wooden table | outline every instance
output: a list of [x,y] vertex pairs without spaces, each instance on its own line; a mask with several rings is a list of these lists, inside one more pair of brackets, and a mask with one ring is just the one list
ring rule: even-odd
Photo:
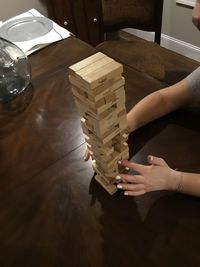
[[[84,138],[81,131],[80,120],[77,110],[74,104],[68,79],[68,66],[95,53],[95,49],[75,38],[71,37],[63,41],[52,45],[30,56],[30,60],[32,67],[32,89],[28,91],[30,97],[24,97],[26,105],[15,111],[14,105],[1,107],[0,150],[0,267],[58,267],[66,267],[153,266],[163,267],[180,266],[200,266],[200,215],[200,202],[198,198],[170,192],[156,192],[137,197],[123,197],[122,192],[118,192],[112,197],[100,187],[93,178],[93,173],[90,162],[85,163],[82,159],[85,148]],[[200,172],[200,111],[199,106],[193,106],[172,113],[159,120],[151,123],[130,135],[129,143],[132,160],[145,164],[147,155],[151,154],[165,158],[170,166],[185,171]],[[177,81],[197,67],[197,63],[182,56],[163,50],[166,57],[166,80],[162,82],[124,66],[124,75],[126,82],[127,110],[147,94],[173,82]]]

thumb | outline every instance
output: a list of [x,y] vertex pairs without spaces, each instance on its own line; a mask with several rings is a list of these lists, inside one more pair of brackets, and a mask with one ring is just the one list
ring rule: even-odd
[[165,163],[164,159],[150,155],[148,157],[148,162],[151,164],[161,166],[168,166],[166,162]]

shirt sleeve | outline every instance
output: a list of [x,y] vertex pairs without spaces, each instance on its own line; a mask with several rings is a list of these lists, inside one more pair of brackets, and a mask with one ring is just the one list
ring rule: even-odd
[[191,93],[196,100],[200,100],[200,67],[198,67],[198,68],[191,73],[191,74],[186,77],[186,80],[188,84],[188,88]]

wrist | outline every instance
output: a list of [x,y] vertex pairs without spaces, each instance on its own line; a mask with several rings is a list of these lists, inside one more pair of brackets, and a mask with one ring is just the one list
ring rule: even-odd
[[182,187],[182,172],[171,169],[171,173],[168,186],[168,189],[172,191],[176,191],[180,192]]

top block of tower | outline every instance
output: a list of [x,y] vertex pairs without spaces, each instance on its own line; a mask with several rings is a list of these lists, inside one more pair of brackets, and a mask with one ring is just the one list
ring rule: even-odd
[[104,84],[109,80],[116,77],[116,76],[120,76],[123,71],[123,69],[122,65],[100,52],[96,54],[92,56],[91,56],[84,60],[69,67],[69,74],[73,76],[78,81],[87,89],[93,89],[99,86]]

